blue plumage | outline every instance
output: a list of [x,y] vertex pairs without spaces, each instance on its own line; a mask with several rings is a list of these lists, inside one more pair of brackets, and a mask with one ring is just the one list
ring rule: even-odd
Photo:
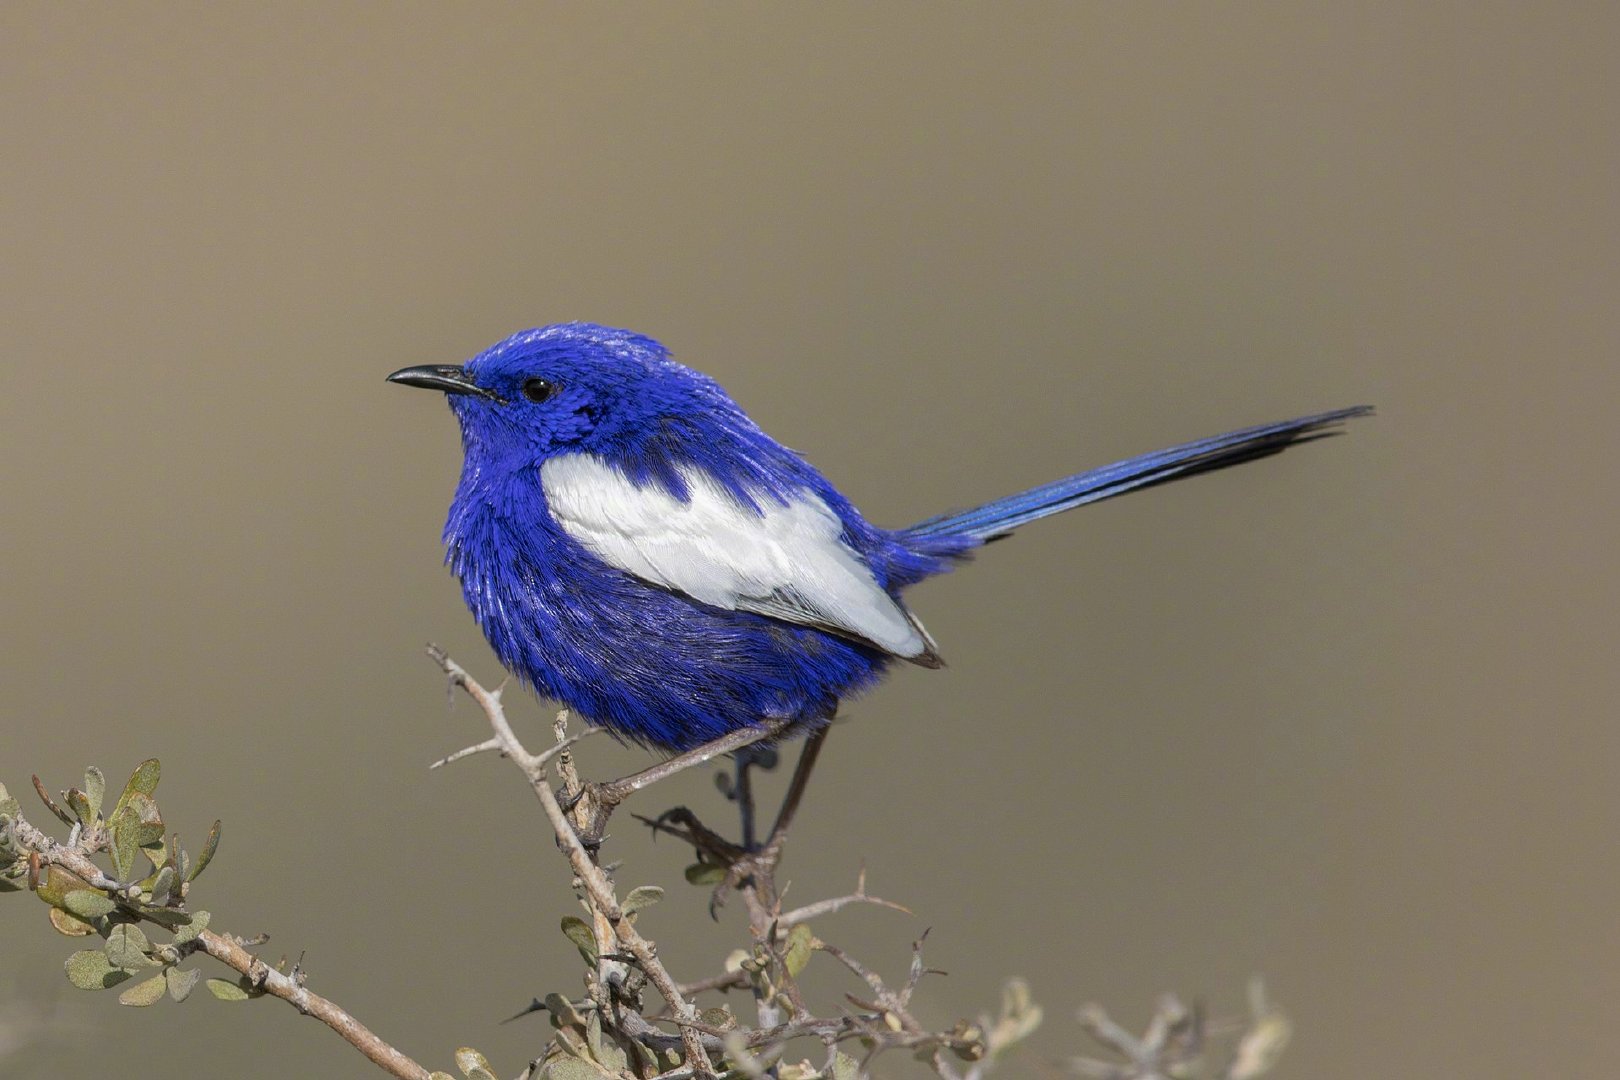
[[1238,431],[1107,466],[981,506],[893,531],[871,525],[813,466],[760,430],[713,380],[674,362],[656,341],[628,332],[578,322],[524,331],[457,367],[408,367],[391,380],[445,391],[462,428],[465,464],[445,529],[448,557],[470,607],[503,664],[542,694],[627,738],[667,750],[684,750],[771,717],[823,724],[841,699],[872,686],[896,658],[937,667],[935,644],[900,599],[903,588],[948,569],[978,546],[1038,518],[1135,489],[1251,459],[1318,435],[1367,408],[1348,409]]

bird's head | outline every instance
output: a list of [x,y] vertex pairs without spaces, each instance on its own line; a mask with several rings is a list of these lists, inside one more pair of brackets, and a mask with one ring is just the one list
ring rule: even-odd
[[614,446],[657,424],[664,417],[687,417],[730,413],[736,409],[714,381],[673,361],[659,342],[628,331],[584,323],[564,323],[520,332],[489,348],[461,366],[423,366],[406,368],[387,376],[390,382],[443,391],[460,423],[466,454],[484,463],[520,468],[537,464],[556,453],[578,451],[611,452]]

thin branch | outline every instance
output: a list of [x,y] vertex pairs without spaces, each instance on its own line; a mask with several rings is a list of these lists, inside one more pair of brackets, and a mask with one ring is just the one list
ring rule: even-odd
[[780,735],[795,723],[790,719],[772,719],[753,727],[741,728],[708,743],[603,786],[619,802],[638,791],[694,766],[706,763],[714,758]]
[[873,896],[866,892],[866,873],[863,865],[859,873],[855,891],[848,895],[826,899],[781,914],[777,919],[778,928],[785,930],[819,917],[836,912],[852,904],[863,903],[883,907],[909,915],[914,914],[910,909],[898,903]]
[[[276,970],[245,949],[241,938],[204,929],[192,942],[193,948],[208,954],[249,979],[261,991],[290,1003],[302,1013],[320,1020],[379,1067],[401,1080],[428,1080],[428,1070],[381,1038],[337,1004],[306,988],[301,979]],[[61,845],[19,817],[13,819],[13,836],[44,865],[58,866],[92,886],[112,894],[115,900],[128,899],[128,889],[105,875],[89,857],[70,847]],[[124,907],[126,913],[151,921],[138,908]]]
[[427,1080],[428,1070],[379,1037],[340,1006],[305,987],[301,980],[276,970],[243,948],[236,938],[204,929],[197,938],[201,950],[245,976],[267,994],[286,1001],[303,1014],[320,1020],[389,1074],[404,1080]]
[[748,971],[738,969],[693,982],[680,984],[679,988],[683,995],[689,998],[703,992],[748,988],[751,980]]
[[428,768],[436,769],[482,752],[498,751],[502,750],[502,744],[498,738],[492,738],[481,743],[467,747],[432,763]]
[[641,936],[624,913],[603,870],[594,862],[552,791],[547,764],[551,757],[566,747],[566,742],[537,755],[530,753],[512,731],[498,696],[487,691],[439,648],[430,646],[429,653],[451,679],[479,705],[506,752],[524,772],[556,834],[572,868],[598,911],[606,918],[625,950],[630,953],[674,1010],[689,1064],[699,1076],[715,1076],[699,1032],[690,1025],[697,1021],[697,1013],[657,955],[651,943]]

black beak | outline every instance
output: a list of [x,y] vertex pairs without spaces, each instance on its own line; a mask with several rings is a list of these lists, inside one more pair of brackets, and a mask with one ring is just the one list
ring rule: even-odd
[[387,376],[387,381],[413,387],[438,390],[450,394],[468,394],[482,397],[498,402],[503,401],[498,395],[476,384],[464,368],[458,366],[438,365],[423,365],[400,369]]

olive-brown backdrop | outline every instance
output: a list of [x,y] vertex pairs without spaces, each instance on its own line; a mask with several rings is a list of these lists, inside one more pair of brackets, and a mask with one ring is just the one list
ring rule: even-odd
[[[162,757],[168,817],[190,837],[225,818],[223,853],[202,887],[218,922],[305,958],[314,985],[438,1068],[469,1042],[514,1074],[544,1037],[543,1020],[497,1024],[539,992],[577,989],[577,957],[555,927],[570,905],[561,864],[514,769],[489,757],[429,775],[427,762],[482,735],[418,650],[434,638],[483,676],[498,673],[440,562],[438,532],[460,457],[443,403],[381,382],[397,366],[458,361],[517,328],[575,317],[639,328],[722,381],[767,429],[806,454],[876,520],[895,525],[1118,457],[1249,423],[1370,400],[1382,411],[1343,438],[1038,525],[913,596],[952,666],[898,672],[833,739],[790,855],[796,897],[843,890],[864,858],[874,889],[917,910],[840,915],[835,931],[874,962],[898,966],[914,933],[933,926],[928,1015],[943,1022],[991,1003],[1004,975],[1027,975],[1050,1017],[1015,1076],[1079,1047],[1072,1009],[1096,998],[1136,1025],[1167,988],[1237,1011],[1248,974],[1262,972],[1299,1027],[1281,1078],[1620,1075],[1617,824],[1615,407],[1620,275],[1620,18],[1610,4],[401,5],[397,4],[66,5],[11,3],[0,9],[3,595],[0,775],[14,788]],[[126,1009],[68,987],[42,909],[19,897],[0,905],[0,1010],[47,1020],[48,1039],[0,1064],[3,1073],[366,1077],[369,1067],[333,1036],[276,1003]],[[613,839],[628,878],[677,888],[647,922],[681,975],[710,971],[738,930],[709,924],[674,844],[653,845],[626,819]],[[707,776],[691,776],[636,809],[684,801],[724,818]],[[647,759],[598,741],[584,759],[601,776]],[[550,713],[518,696],[528,731]]]

